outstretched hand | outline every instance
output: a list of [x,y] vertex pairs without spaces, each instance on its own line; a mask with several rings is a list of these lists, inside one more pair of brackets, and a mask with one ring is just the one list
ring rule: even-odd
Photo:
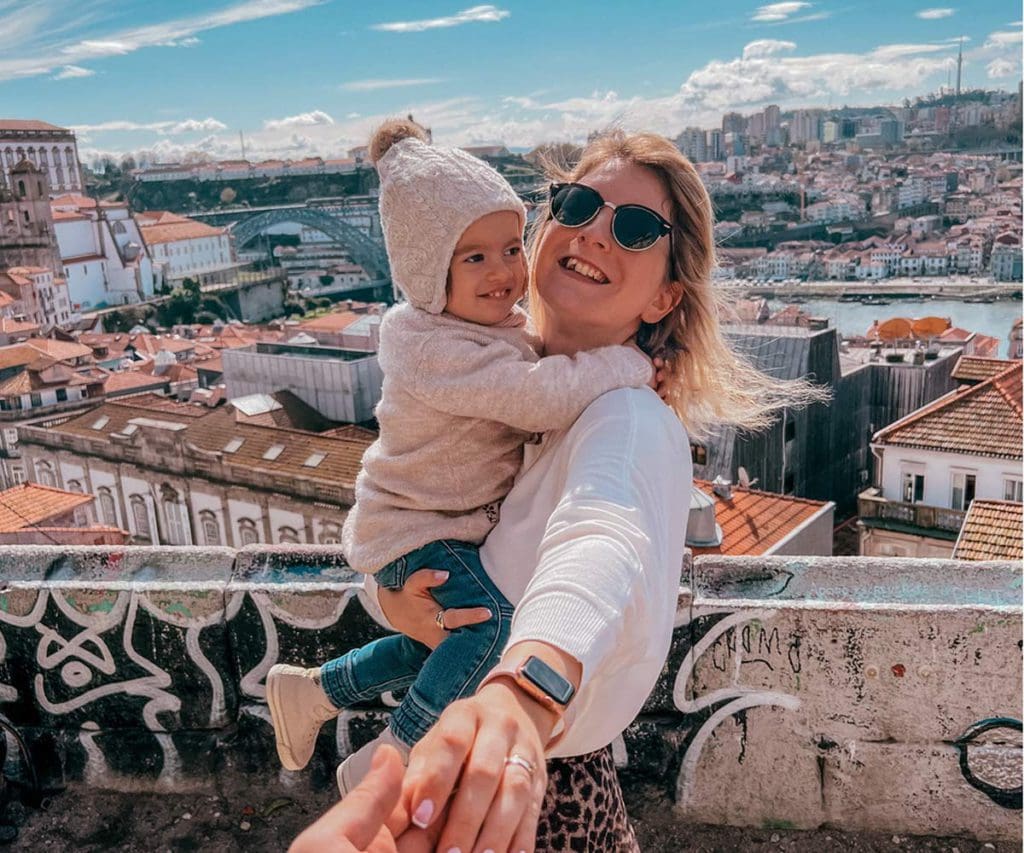
[[407,816],[396,808],[401,790],[404,768],[397,752],[392,746],[381,746],[374,755],[370,773],[344,800],[334,806],[298,836],[289,848],[289,853],[399,853],[424,853],[434,849],[434,840],[421,830],[410,828]]

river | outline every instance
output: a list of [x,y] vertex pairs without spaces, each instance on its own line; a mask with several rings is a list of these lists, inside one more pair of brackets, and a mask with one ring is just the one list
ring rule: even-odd
[[[1009,348],[1009,334],[1013,323],[1022,313],[1022,302],[1015,300],[1001,300],[991,303],[967,303],[957,300],[930,299],[923,302],[894,299],[886,306],[862,305],[858,303],[841,303],[835,300],[812,298],[798,306],[807,314],[829,318],[830,326],[838,329],[840,334],[847,336],[864,335],[876,319],[881,322],[894,317],[918,318],[928,316],[949,318],[954,326],[988,335],[999,339],[999,355],[1006,358]],[[786,303],[769,298],[768,305],[773,312],[787,307]]]

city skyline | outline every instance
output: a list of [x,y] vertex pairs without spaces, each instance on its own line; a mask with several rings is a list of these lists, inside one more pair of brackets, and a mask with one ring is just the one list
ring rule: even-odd
[[617,4],[557,4],[553,9],[531,1],[469,6],[462,2],[396,3],[359,9],[337,0],[254,0],[184,4],[51,0],[27,3],[0,0],[0,112],[10,117],[36,118],[75,129],[85,162],[102,153],[152,152],[156,159],[173,160],[194,149],[222,159],[240,156],[239,132],[244,133],[249,157],[337,156],[364,142],[371,128],[385,116],[409,112],[433,128],[437,140],[462,145],[496,143],[525,148],[550,140],[582,140],[589,131],[613,123],[675,135],[686,126],[711,127],[729,110],[752,113],[773,102],[785,109],[897,103],[955,81],[956,54],[963,38],[963,88],[1016,88],[1021,76],[1019,8],[1004,2],[979,2],[967,7],[939,7],[903,0],[842,5],[829,2],[729,3],[714,9],[688,9],[685,18],[665,0],[631,4],[629,15]]

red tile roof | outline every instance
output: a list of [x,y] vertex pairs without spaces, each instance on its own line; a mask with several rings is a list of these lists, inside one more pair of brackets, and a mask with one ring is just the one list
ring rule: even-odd
[[94,498],[90,495],[67,492],[61,490],[32,483],[26,483],[15,486],[0,493],[0,532],[11,532],[24,529],[61,516],[80,506],[91,503]]
[[732,499],[726,500],[714,495],[711,482],[695,479],[694,487],[699,488],[714,499],[716,520],[722,531],[722,544],[715,547],[692,547],[694,556],[706,554],[719,554],[731,556],[756,556],[768,553],[772,548],[822,510],[827,503],[732,486]]
[[1014,365],[1014,361],[995,358],[963,355],[958,361],[952,373],[952,378],[964,382],[977,382],[986,380]]
[[1020,503],[1006,501],[974,500],[969,508],[954,549],[953,558],[965,560],[1011,560],[1020,561],[1024,556],[1024,512]]
[[1022,365],[1018,363],[976,385],[963,387],[941,398],[882,430],[873,439],[878,443],[943,451],[970,455],[1017,459],[1024,457],[1022,406]]
[[0,132],[7,131],[55,131],[68,132],[68,129],[53,125],[49,123],[37,120],[13,119],[0,119]]
[[221,236],[226,234],[226,229],[211,226],[201,222],[166,212],[161,212],[156,221],[149,217],[138,217],[138,222],[144,241],[149,245],[187,240]]

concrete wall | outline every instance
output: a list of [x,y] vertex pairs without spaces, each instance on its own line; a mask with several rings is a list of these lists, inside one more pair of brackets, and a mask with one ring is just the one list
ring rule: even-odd
[[[679,598],[675,637],[665,672],[639,718],[614,747],[622,773],[660,782],[674,797],[681,838],[688,822],[853,829],[1020,840],[1021,566],[916,560],[899,562],[850,558],[701,559],[687,570]],[[277,765],[264,697],[264,674],[276,661],[316,663],[380,633],[364,609],[361,586],[332,548],[59,549],[6,547],[0,555],[0,708],[29,738],[35,762],[48,785],[74,780],[126,790],[212,788],[223,774],[285,773]],[[380,725],[379,715],[346,713],[324,729],[309,773],[327,785],[338,757],[366,740]],[[23,773],[12,748],[6,771]]]

